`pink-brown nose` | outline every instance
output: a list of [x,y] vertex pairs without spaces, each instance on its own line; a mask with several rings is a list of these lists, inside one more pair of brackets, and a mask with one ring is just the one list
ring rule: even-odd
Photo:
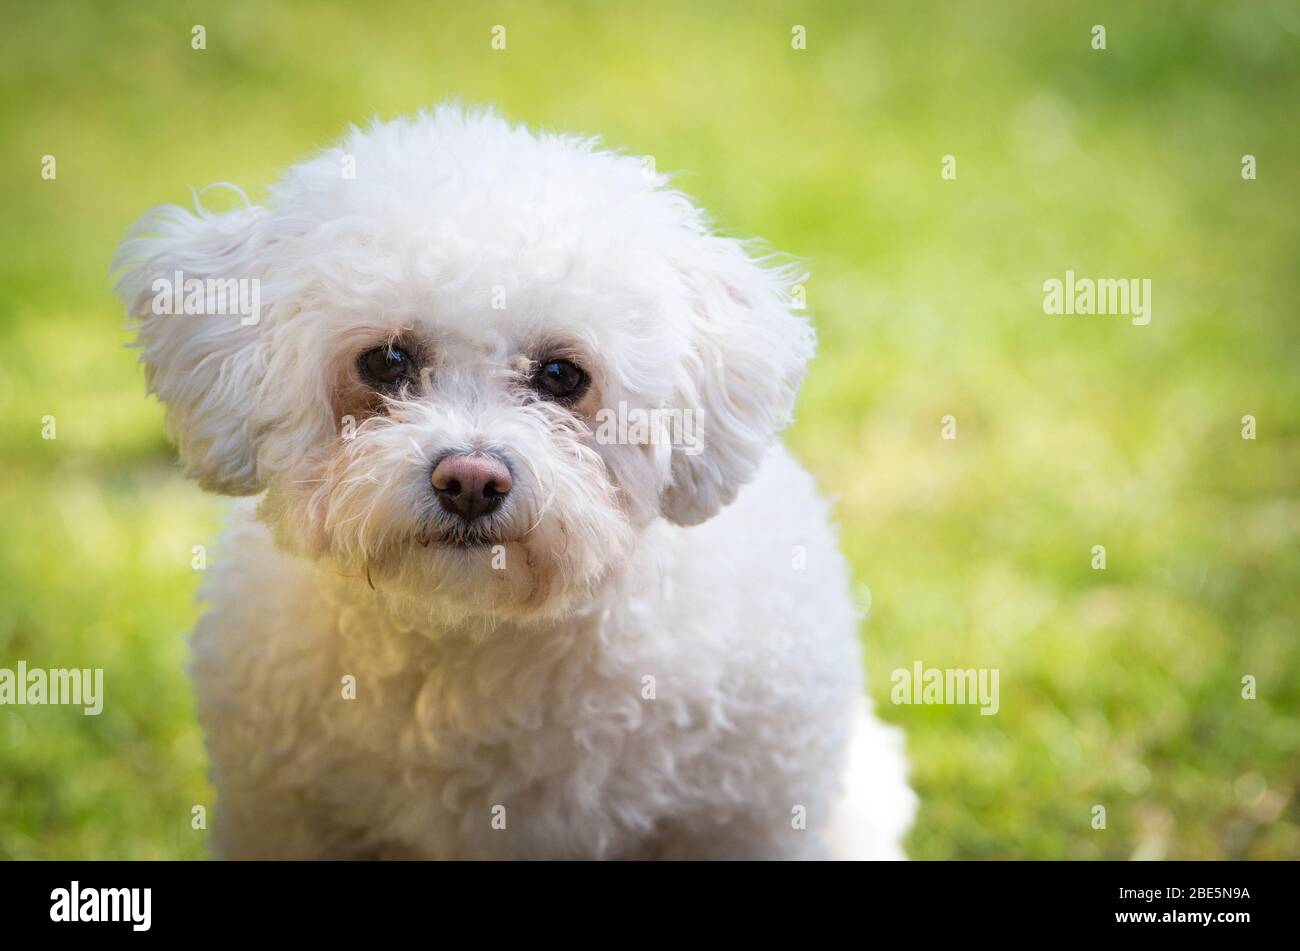
[[512,484],[510,473],[503,461],[493,455],[475,454],[452,454],[441,459],[432,472],[432,485],[441,505],[448,513],[459,516],[468,522],[491,513],[499,507],[501,501],[510,491]]

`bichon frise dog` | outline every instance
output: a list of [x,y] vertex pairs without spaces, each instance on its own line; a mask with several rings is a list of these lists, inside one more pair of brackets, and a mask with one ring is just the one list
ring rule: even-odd
[[812,479],[778,443],[815,340],[788,296],[798,275],[713,232],[701,211],[642,160],[601,150],[594,141],[532,132],[488,112],[447,106],[411,119],[376,124],[287,172],[262,205],[217,214],[167,205],[147,213],[120,248],[117,290],[135,320],[150,389],[164,402],[187,472],[209,491],[257,499],[237,507],[202,592],[210,605],[193,638],[193,671],[218,794],[213,849],[223,857],[598,858],[898,857],[913,808],[899,732],[874,719],[865,700],[849,574]]

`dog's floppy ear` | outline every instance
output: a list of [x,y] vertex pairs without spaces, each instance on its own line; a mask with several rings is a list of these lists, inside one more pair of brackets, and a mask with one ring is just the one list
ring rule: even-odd
[[[175,436],[186,471],[206,489],[230,495],[254,494],[263,487],[257,461],[258,429],[251,414],[265,371],[266,357],[258,314],[240,310],[251,299],[260,308],[258,252],[264,249],[267,211],[254,205],[219,214],[168,205],[150,210],[135,224],[119,248],[114,264],[116,292],[137,324],[136,348],[140,349],[149,388],[166,406],[169,431]],[[202,295],[204,314],[185,313],[185,300],[196,303]],[[221,286],[225,304],[214,308],[216,287]]]
[[662,497],[662,514],[679,525],[694,525],[707,519],[733,500],[740,486],[752,478],[779,431],[790,421],[798,387],[816,344],[810,323],[792,310],[790,292],[799,275],[793,268],[776,266],[752,257],[738,240],[702,235],[692,247],[690,257],[676,263],[685,291],[690,350],[678,372],[675,403],[682,410],[698,413],[699,447],[674,446],[671,483]]

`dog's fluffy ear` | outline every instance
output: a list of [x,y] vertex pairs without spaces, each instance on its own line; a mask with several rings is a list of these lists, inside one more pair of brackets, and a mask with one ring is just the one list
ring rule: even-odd
[[218,316],[167,313],[177,273],[183,282],[217,280],[260,281],[257,254],[263,249],[266,211],[253,205],[217,215],[169,204],[150,210],[134,225],[119,249],[114,264],[115,290],[138,326],[135,346],[140,350],[149,388],[165,405],[169,429],[176,439],[187,474],[211,491],[233,495],[254,494],[263,488],[257,460],[258,429],[251,414],[265,373],[266,358],[259,321],[243,320],[238,313]]
[[662,497],[662,513],[676,524],[691,525],[705,521],[734,499],[739,487],[752,478],[779,431],[790,421],[797,390],[816,343],[810,323],[792,310],[790,292],[800,276],[792,267],[775,266],[752,257],[739,241],[711,236],[700,238],[690,258],[676,264],[686,290],[691,348],[679,372],[675,406],[699,414],[698,424],[703,450],[691,455],[680,446],[674,447],[671,483]]

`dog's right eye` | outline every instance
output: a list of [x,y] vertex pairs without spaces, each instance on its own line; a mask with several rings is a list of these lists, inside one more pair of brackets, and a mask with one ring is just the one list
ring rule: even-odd
[[413,361],[405,351],[397,347],[383,346],[363,352],[358,359],[358,366],[361,376],[369,385],[379,388],[390,388],[412,378],[414,374]]

